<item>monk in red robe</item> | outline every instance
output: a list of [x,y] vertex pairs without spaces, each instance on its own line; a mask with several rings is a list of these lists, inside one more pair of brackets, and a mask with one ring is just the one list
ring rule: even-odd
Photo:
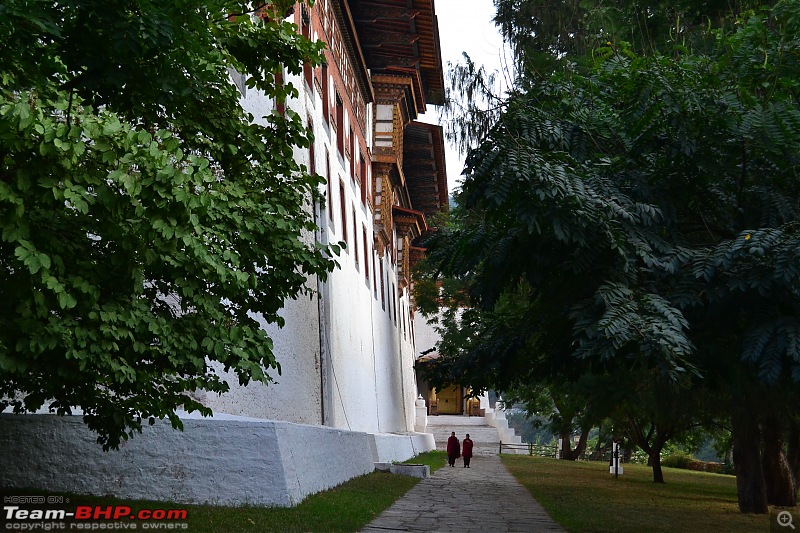
[[447,447],[447,452],[449,464],[452,468],[453,467],[457,458],[460,457],[460,444],[459,439],[455,436],[455,432],[452,432],[450,437],[448,438]]
[[470,438],[469,434],[466,434],[466,437],[463,442],[462,447],[462,454],[464,463],[464,467],[470,468],[470,460],[472,456],[473,442]]

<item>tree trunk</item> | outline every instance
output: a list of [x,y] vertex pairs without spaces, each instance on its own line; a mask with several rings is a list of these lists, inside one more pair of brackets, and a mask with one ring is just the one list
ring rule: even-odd
[[779,417],[772,415],[765,420],[763,427],[764,448],[763,461],[763,466],[767,499],[768,504],[784,507],[794,507],[797,503],[797,489],[795,483],[795,479],[783,449],[783,430]]
[[625,444],[623,455],[623,461],[624,463],[628,463],[632,460],[633,452],[633,447],[628,439],[626,439]]
[[789,428],[787,448],[787,460],[795,482],[795,489],[800,489],[800,419],[796,418],[791,418],[789,422]]
[[572,451],[571,444],[572,438],[570,433],[561,433],[558,437],[562,439],[561,458],[567,460],[577,460],[581,454],[585,451],[588,440],[588,430],[583,430],[576,448]]
[[569,459],[571,452],[571,434],[568,432],[561,431],[558,437],[561,441],[560,459]]
[[581,428],[582,433],[577,444],[576,448],[569,453],[568,460],[576,460],[585,452],[588,440],[589,428]]
[[660,454],[663,447],[653,448],[652,453],[648,457],[648,462],[649,462],[653,472],[653,482],[656,483],[665,483],[665,482],[661,465],[661,459]]
[[756,420],[748,412],[737,411],[732,418],[733,456],[736,478],[738,498],[738,504],[741,512],[748,513],[764,514],[769,513],[764,476],[760,454],[760,434]]

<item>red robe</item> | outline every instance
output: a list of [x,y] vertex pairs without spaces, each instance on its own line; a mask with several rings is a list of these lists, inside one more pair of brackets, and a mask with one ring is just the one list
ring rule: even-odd
[[447,448],[447,455],[457,457],[460,455],[460,444],[458,438],[454,436],[450,436],[448,439]]
[[463,449],[462,454],[464,458],[471,458],[472,456],[473,442],[470,438],[465,438],[463,442]]

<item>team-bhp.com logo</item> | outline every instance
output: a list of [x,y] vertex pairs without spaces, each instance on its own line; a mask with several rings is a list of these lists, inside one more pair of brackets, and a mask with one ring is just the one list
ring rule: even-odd
[[3,512],[4,530],[19,531],[102,530],[188,530],[188,513],[186,509],[134,509],[124,505],[102,506],[79,505],[72,508],[61,508],[56,504],[65,502],[48,501],[56,497],[25,497],[4,497]]

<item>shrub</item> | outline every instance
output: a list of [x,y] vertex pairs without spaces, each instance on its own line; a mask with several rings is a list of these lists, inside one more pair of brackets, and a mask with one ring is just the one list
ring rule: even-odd
[[693,463],[700,463],[692,455],[681,451],[675,451],[661,460],[661,466],[668,467],[695,470],[692,466]]

